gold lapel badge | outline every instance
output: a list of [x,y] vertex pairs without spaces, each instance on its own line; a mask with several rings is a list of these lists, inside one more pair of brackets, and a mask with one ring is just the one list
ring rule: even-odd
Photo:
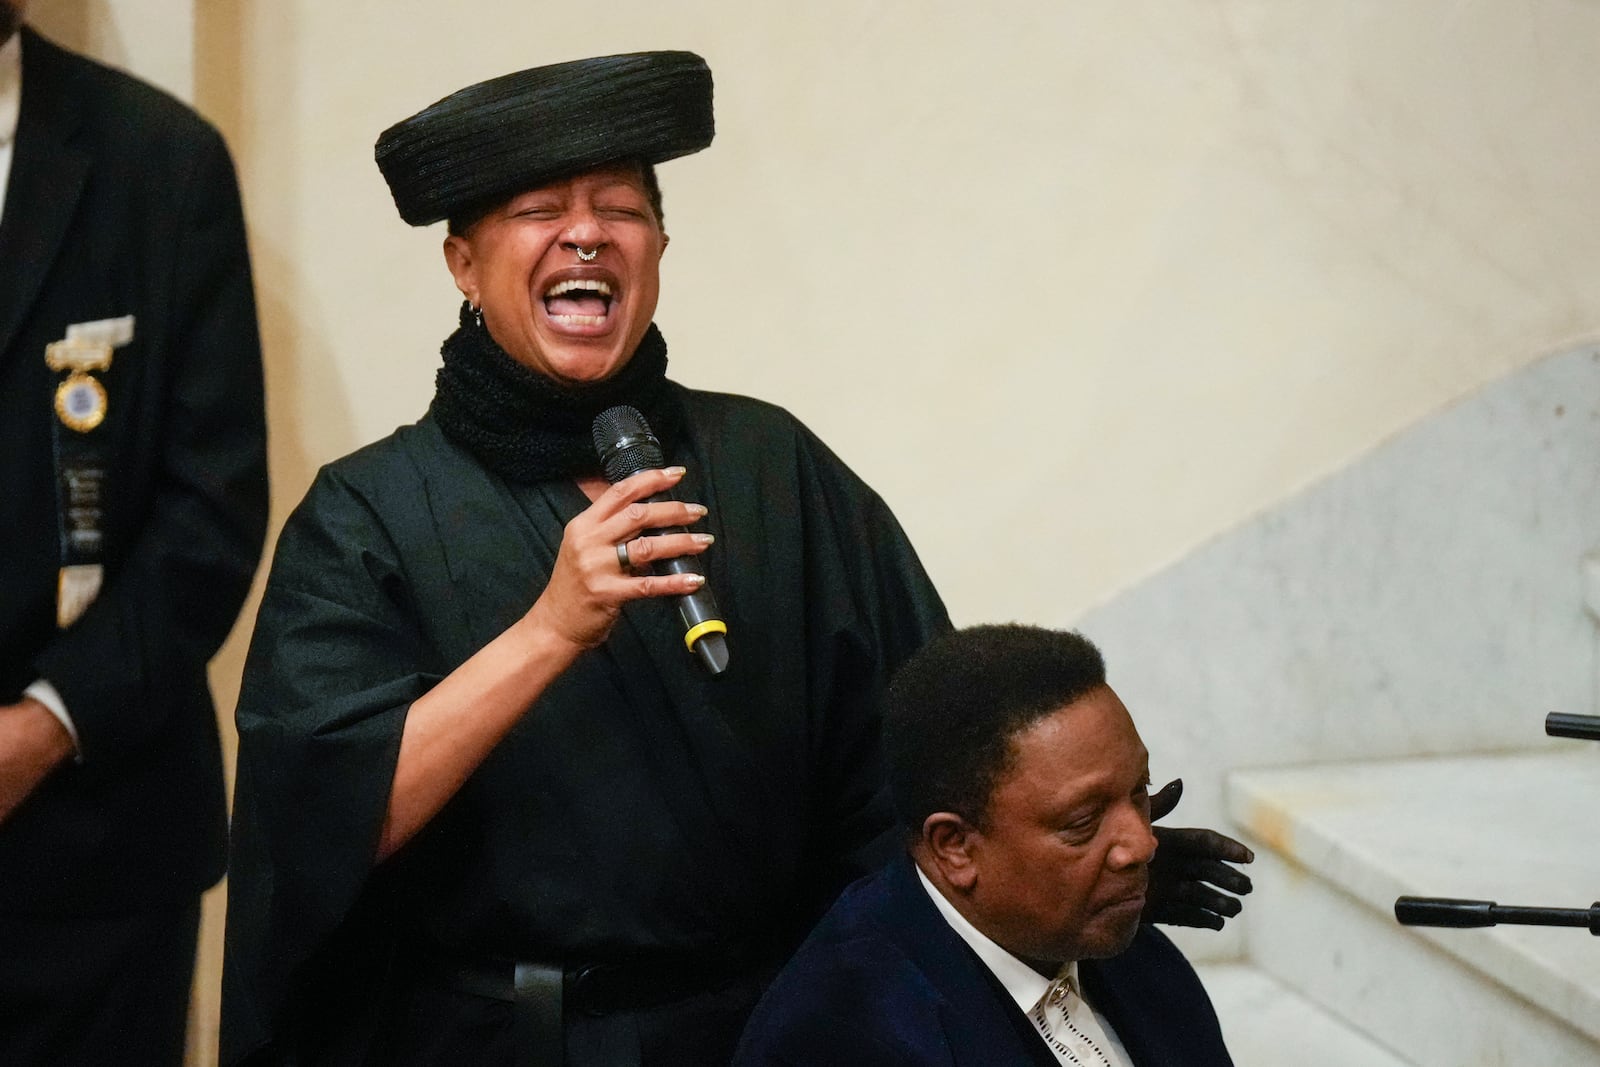
[[109,344],[88,342],[80,339],[70,339],[50,343],[46,349],[46,363],[56,373],[67,372],[68,376],[57,388],[54,400],[54,409],[62,424],[79,433],[88,433],[101,424],[107,414],[108,398],[103,385],[90,373],[110,369],[113,347]]

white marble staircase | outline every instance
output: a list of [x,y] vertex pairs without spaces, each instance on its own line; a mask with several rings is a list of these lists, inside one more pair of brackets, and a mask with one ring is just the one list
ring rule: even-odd
[[[1366,1035],[1404,1062],[1422,1067],[1483,1067],[1531,1064],[1554,1067],[1600,1064],[1600,940],[1583,930],[1503,926],[1485,929],[1407,929],[1394,922],[1393,901],[1401,894],[1488,899],[1503,903],[1587,908],[1600,894],[1600,743],[1567,740],[1530,752],[1395,760],[1235,772],[1225,785],[1230,816],[1258,853],[1244,934],[1250,964]],[[1286,1048],[1282,1062],[1304,1063]]]
[[1201,963],[1196,967],[1216,1009],[1235,1067],[1282,1067],[1286,1062],[1298,1067],[1411,1067],[1409,1064],[1255,967],[1245,963]]
[[[1590,344],[1532,362],[1422,421],[1344,468],[1236,527],[1071,622],[1097,642],[1150,750],[1157,781],[1182,774],[1189,788],[1175,824],[1228,828],[1230,816],[1257,847],[1256,891],[1224,934],[1176,938],[1190,958],[1220,965],[1204,971],[1241,1067],[1353,1065],[1600,1065],[1600,939],[1576,929],[1414,930],[1396,925],[1392,901],[1401,894],[1473,897],[1506,903],[1582,907],[1600,899],[1600,743],[1544,739],[1545,712],[1600,713],[1600,347]],[[1329,1016],[1359,1029],[1368,1048],[1328,1035]]]
[[[1401,895],[1440,896],[1566,908],[1588,908],[1600,893],[1600,742],[1544,739],[1539,711],[1526,713],[1527,751],[1372,760],[1233,772],[1223,786],[1228,816],[1257,852],[1242,944],[1245,962],[1201,967],[1240,1067],[1293,1063],[1298,1067],[1467,1067],[1600,1065],[1600,939],[1581,929],[1510,926],[1474,929],[1405,928],[1394,920],[1393,903]],[[1600,624],[1600,552],[1582,560],[1583,603]],[[1583,713],[1600,707],[1600,661],[1594,657],[1594,702]]]

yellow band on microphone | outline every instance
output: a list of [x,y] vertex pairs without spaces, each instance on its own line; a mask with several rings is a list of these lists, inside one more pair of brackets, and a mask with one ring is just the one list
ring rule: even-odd
[[727,626],[722,620],[712,619],[698,624],[687,631],[685,635],[685,642],[686,648],[692,651],[697,640],[706,634],[713,632],[727,634]]

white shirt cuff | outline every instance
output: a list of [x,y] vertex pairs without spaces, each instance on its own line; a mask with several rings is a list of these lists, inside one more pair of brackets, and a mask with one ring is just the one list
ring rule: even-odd
[[74,748],[74,762],[81,763],[82,759],[78,735],[74,724],[59,693],[50,682],[40,679],[24,689],[23,695],[40,701],[61,724],[71,738]]

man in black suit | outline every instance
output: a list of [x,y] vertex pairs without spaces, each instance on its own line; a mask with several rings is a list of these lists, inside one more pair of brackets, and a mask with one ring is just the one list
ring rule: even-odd
[[22,0],[0,0],[0,505],[0,892],[0,1064],[22,1065],[181,1063],[201,893],[223,873],[226,831],[220,746],[205,667],[235,620],[259,556],[268,517],[262,371],[244,229],[233,166],[218,134],[189,109],[147,85],[56,47],[21,24]]
[[910,837],[909,854],[846,891],[769,990],[746,1028],[735,1067],[933,1067],[1082,1064],[1097,1067],[1226,1067],[1231,1064],[1214,1011],[1191,966],[1159,930],[1140,923],[1156,842],[1150,827],[1148,755],[1123,704],[1107,685],[1100,653],[1080,635],[1017,625],[964,629],[937,639],[907,661],[891,687],[885,732],[896,810]]

